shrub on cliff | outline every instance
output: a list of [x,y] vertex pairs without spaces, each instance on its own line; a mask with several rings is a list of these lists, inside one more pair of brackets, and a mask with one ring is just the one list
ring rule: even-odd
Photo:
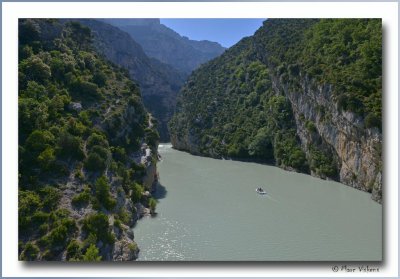
[[96,146],[108,147],[109,145],[109,144],[105,136],[101,134],[94,132],[88,137],[87,142],[87,148],[90,149],[95,146],[98,145]]
[[39,192],[41,197],[43,210],[44,209],[48,211],[52,211],[56,209],[58,207],[61,196],[60,190],[54,187],[50,186],[46,186],[39,190]]
[[328,152],[324,152],[312,146],[310,148],[311,161],[310,165],[310,169],[312,170],[318,175],[322,177],[336,178],[337,174],[337,168],[335,164],[335,160],[326,153]]
[[157,205],[157,201],[153,198],[151,198],[153,197],[149,198],[148,204],[150,209],[152,213],[155,213],[156,205]]
[[92,172],[98,172],[102,173],[106,168],[106,159],[100,156],[99,154],[95,153],[90,153],[86,159],[85,158],[84,165],[85,169]]
[[91,244],[83,256],[83,261],[99,261],[103,258],[99,255],[99,251],[95,245]]
[[66,256],[67,260],[72,261],[78,261],[81,259],[82,255],[81,247],[78,241],[74,240],[73,240],[68,244],[67,249],[67,254]]
[[95,188],[96,196],[99,201],[107,210],[111,210],[115,207],[116,203],[116,201],[110,194],[110,186],[108,183],[106,176],[101,176],[96,180],[95,184]]
[[28,242],[25,246],[25,247],[21,254],[20,259],[21,260],[28,261],[32,261],[36,260],[40,250],[39,249],[34,243],[30,242]]
[[366,128],[371,128],[376,127],[381,130],[382,130],[382,122],[378,115],[374,113],[370,113],[366,116],[365,120],[365,124]]
[[91,195],[90,194],[90,190],[87,188],[85,188],[84,191],[74,196],[71,201],[72,204],[77,207],[81,207],[86,205],[89,203]]
[[108,216],[103,213],[95,213],[90,215],[89,215],[83,220],[83,224],[82,228],[87,235],[87,237],[91,236],[91,235],[95,237],[97,240],[101,240],[105,243],[111,244],[115,242],[115,238],[113,234],[110,229],[109,223]]
[[142,194],[144,191],[144,190],[143,186],[135,182],[132,184],[131,185],[131,191],[132,189],[131,195],[131,199],[133,203],[135,203],[140,202],[142,195]]
[[73,158],[79,160],[81,160],[84,156],[84,155],[82,147],[83,145],[82,138],[75,136],[71,135],[68,131],[62,131],[59,136],[58,139],[57,146],[56,144],[57,155],[62,158]]

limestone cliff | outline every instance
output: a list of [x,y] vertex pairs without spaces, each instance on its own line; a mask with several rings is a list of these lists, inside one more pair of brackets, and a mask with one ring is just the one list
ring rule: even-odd
[[[296,123],[296,130],[301,142],[302,148],[310,159],[309,146],[319,141],[321,146],[328,151],[338,170],[338,180],[345,184],[364,191],[372,192],[372,198],[381,203],[382,191],[382,134],[378,128],[365,129],[365,124],[362,118],[351,112],[339,110],[338,106],[333,98],[332,86],[328,85],[318,85],[307,77],[300,75],[300,87],[296,90],[290,90],[287,85],[282,85],[279,81],[275,84],[278,94],[282,92],[290,101]],[[316,129],[312,131],[308,130],[304,124],[310,121],[315,124]],[[311,174],[319,177],[326,178],[325,176],[312,171]]]

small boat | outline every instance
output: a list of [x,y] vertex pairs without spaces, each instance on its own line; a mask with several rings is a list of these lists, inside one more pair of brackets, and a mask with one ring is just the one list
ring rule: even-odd
[[255,189],[258,194],[263,195],[267,194],[267,192],[263,189],[260,187]]

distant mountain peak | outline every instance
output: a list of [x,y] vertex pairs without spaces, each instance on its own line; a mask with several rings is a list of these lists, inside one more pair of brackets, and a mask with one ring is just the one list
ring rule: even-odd
[[171,65],[175,68],[184,73],[189,74],[200,65],[220,55],[225,51],[225,48],[218,43],[205,40],[200,41],[191,39],[186,36],[181,35],[165,25],[160,23],[160,19],[104,19],[104,21],[121,29],[131,35],[132,38],[141,45],[146,54],[150,57],[155,58],[164,63]]
[[105,22],[118,27],[123,26],[131,26],[129,25],[136,26],[150,26],[159,25],[161,24],[160,19],[154,18],[137,18],[133,19],[129,18],[120,18],[118,19],[103,19],[101,20]]

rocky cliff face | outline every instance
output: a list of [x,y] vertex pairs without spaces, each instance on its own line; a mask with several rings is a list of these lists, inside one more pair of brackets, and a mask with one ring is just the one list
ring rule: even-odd
[[[362,118],[351,112],[339,110],[333,98],[332,85],[318,85],[307,77],[300,75],[300,87],[296,90],[290,90],[288,85],[282,84],[276,77],[274,85],[279,94],[284,94],[289,100],[294,113],[297,127],[297,134],[301,141],[302,148],[310,159],[309,146],[318,142],[321,147],[328,151],[338,170],[338,175],[337,179],[341,182],[355,188],[372,193],[372,198],[380,203],[382,198],[382,135],[377,128],[365,129],[364,121]],[[316,130],[310,132],[305,126],[308,120],[315,124]],[[311,172],[312,175],[324,178],[326,177],[315,172]]]
[[[333,179],[355,188],[372,193],[372,198],[381,204],[382,198],[382,138],[380,113],[381,109],[381,57],[379,40],[381,32],[379,21],[343,20],[267,20],[254,36],[243,40],[222,55],[196,70],[190,77],[180,93],[176,113],[170,123],[171,141],[174,147],[195,154],[218,158],[226,157],[275,163],[278,167],[307,173],[325,179]],[[346,46],[341,44],[350,33],[353,39]],[[337,30],[324,39],[329,30]],[[368,55],[364,55],[362,49],[368,49]],[[375,46],[371,38],[378,40]],[[343,53],[352,57],[349,61]],[[376,58],[370,59],[373,52]]]

